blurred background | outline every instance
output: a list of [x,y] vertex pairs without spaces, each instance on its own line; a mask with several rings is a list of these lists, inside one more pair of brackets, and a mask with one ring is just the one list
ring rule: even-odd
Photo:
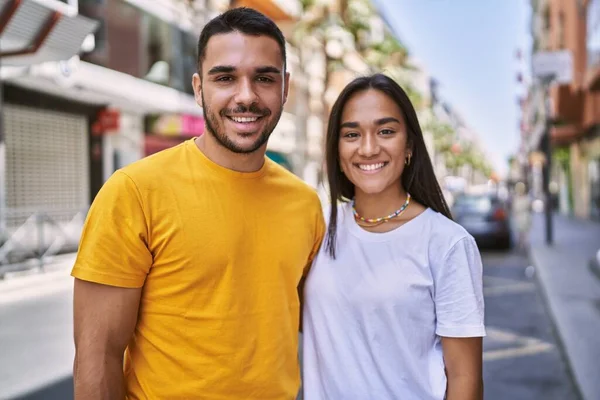
[[230,7],[249,6],[272,18],[286,35],[291,87],[282,118],[270,139],[267,155],[312,185],[327,203],[323,143],[329,109],[344,86],[356,76],[383,70],[407,91],[417,110],[435,170],[455,219],[477,239],[483,254],[488,334],[485,340],[484,363],[486,399],[600,399],[600,267],[600,0],[173,0],[0,0],[0,399],[72,399],[72,280],[69,276],[86,212],[98,191],[115,169],[204,133],[203,110],[194,102],[191,78],[196,71],[196,42],[204,23]]

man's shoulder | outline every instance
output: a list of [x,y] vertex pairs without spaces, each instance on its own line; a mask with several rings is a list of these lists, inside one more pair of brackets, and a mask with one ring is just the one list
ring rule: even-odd
[[297,196],[301,196],[309,198],[312,200],[319,200],[316,189],[311,186],[299,177],[273,161],[267,160],[269,164],[269,178],[272,183],[283,187],[287,193]]
[[168,174],[178,165],[184,150],[185,143],[161,151],[145,157],[121,168],[118,172],[119,172],[127,176],[136,183],[142,184],[150,179],[155,180],[161,176]]

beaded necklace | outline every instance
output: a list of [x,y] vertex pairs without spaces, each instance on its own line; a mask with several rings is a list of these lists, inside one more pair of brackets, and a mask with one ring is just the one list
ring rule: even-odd
[[352,208],[354,216],[357,222],[360,226],[367,227],[374,227],[386,222],[399,216],[405,211],[408,206],[410,202],[411,197],[409,193],[407,193],[407,197],[405,202],[400,208],[389,215],[384,217],[374,218],[365,218],[359,215],[355,208],[355,199],[352,200]]

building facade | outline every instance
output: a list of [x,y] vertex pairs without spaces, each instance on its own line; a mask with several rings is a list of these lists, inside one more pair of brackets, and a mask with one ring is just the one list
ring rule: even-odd
[[527,159],[531,168],[534,186],[539,186],[541,165],[545,163],[541,148],[545,131],[545,120],[551,118],[550,138],[553,150],[551,190],[555,196],[556,206],[563,212],[586,218],[600,218],[600,53],[600,0],[565,1],[557,0],[533,0],[532,5],[533,10],[532,19],[533,52],[566,50],[571,53],[573,64],[572,82],[565,84],[554,84],[550,90],[551,115],[546,114],[544,103],[546,96],[539,82],[532,81],[524,107],[523,142],[523,152],[529,153]]

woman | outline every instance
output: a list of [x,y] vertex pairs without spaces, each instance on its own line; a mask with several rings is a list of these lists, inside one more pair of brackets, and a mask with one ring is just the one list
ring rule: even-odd
[[304,400],[370,400],[374,399],[463,400],[482,398],[482,338],[485,334],[483,317],[482,268],[479,252],[472,237],[452,221],[429,158],[415,111],[406,94],[393,80],[381,74],[355,79],[343,91],[333,107],[327,132],[326,159],[332,206],[329,215],[327,236],[307,279],[303,322],[304,360]]
[[531,224],[531,203],[527,193],[525,184],[522,182],[518,182],[515,186],[515,194],[513,200],[512,207],[513,217],[518,235],[517,241],[518,249],[524,252],[527,248],[527,239]]

